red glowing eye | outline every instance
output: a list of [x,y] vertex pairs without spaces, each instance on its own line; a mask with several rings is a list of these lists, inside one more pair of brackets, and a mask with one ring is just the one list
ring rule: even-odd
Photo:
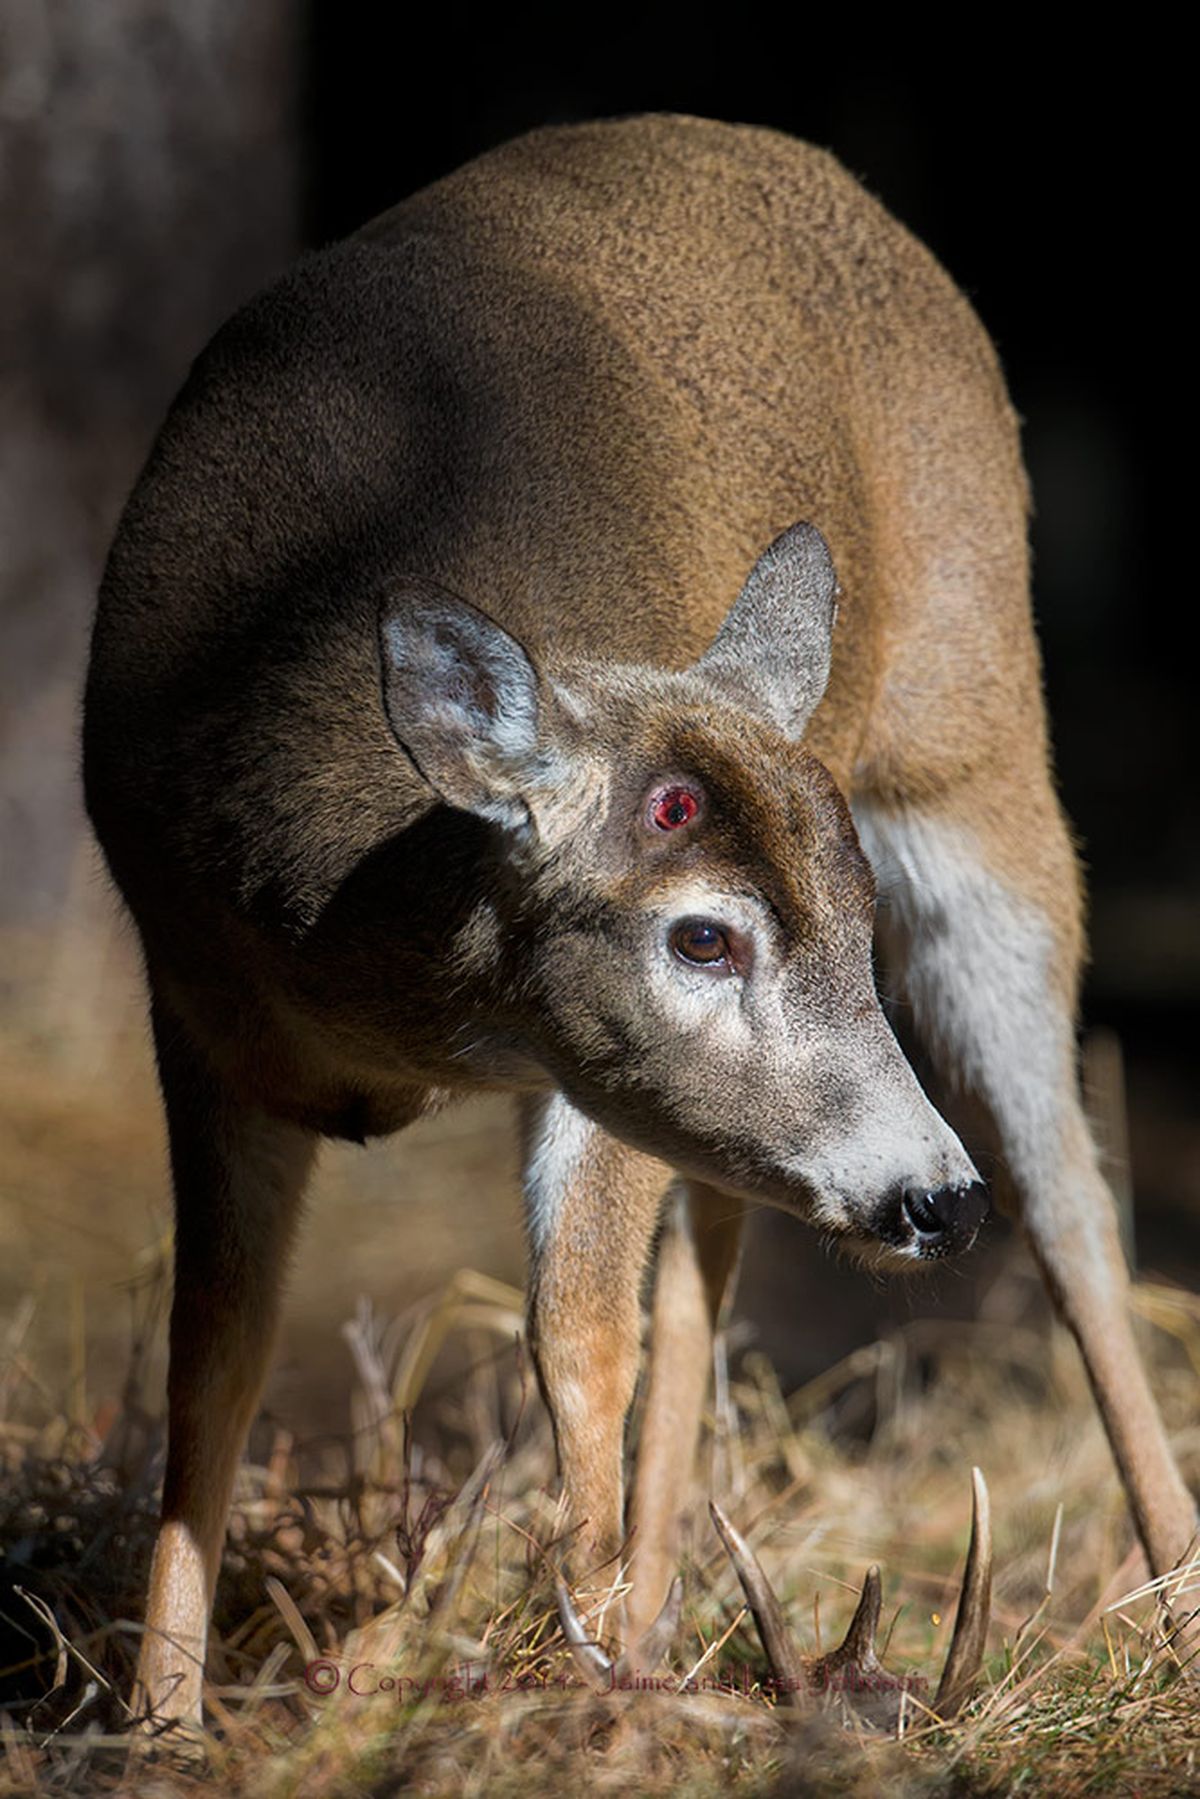
[[651,803],[650,816],[655,826],[664,831],[674,830],[689,822],[699,810],[696,795],[688,789],[680,786],[672,786],[657,794]]

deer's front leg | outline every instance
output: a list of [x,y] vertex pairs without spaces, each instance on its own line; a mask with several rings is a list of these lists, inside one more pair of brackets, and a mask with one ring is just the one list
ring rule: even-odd
[[534,1103],[527,1112],[525,1181],[531,1246],[529,1335],[541,1388],[552,1417],[559,1463],[571,1524],[581,1527],[572,1565],[580,1576],[609,1562],[604,1578],[614,1582],[620,1574],[614,1560],[623,1540],[623,1441],[625,1421],[637,1378],[640,1341],[640,1290],[669,1170],[660,1163],[618,1142],[581,1114],[559,1093]]

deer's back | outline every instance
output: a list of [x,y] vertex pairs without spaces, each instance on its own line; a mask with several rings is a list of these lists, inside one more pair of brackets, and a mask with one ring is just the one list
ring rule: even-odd
[[176,882],[298,929],[311,923],[354,865],[428,809],[428,793],[388,732],[380,702],[374,623],[381,591],[398,574],[422,572],[472,600],[538,648],[682,666],[707,643],[761,548],[795,518],[810,518],[828,537],[844,591],[832,682],[809,739],[846,785],[895,755],[888,724],[937,645],[969,628],[986,663],[992,637],[1029,638],[1019,579],[979,613],[973,570],[1002,558],[1023,571],[1023,493],[1013,422],[990,346],[969,308],[934,260],[826,154],[770,131],[661,116],[539,131],[483,157],[295,269],[233,318],[202,355],[168,419],[119,530],[102,591],[89,684],[86,742],[89,805],[125,890]]

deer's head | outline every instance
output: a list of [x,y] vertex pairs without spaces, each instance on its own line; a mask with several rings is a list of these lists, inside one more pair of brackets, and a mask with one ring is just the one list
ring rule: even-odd
[[828,679],[838,590],[822,535],[803,523],[782,534],[759,559],[708,652],[683,671],[543,657],[538,669],[520,643],[474,607],[423,581],[405,582],[389,595],[380,618],[385,701],[393,732],[442,801],[490,820],[496,842],[489,966],[479,969],[482,1058],[490,1031],[545,1072],[578,1108],[620,1138],[725,1190],[792,1209],[881,1265],[932,1259],[970,1245],[986,1206],[966,1152],[924,1095],[881,1010],[871,969],[875,885],[842,794],[802,739]]

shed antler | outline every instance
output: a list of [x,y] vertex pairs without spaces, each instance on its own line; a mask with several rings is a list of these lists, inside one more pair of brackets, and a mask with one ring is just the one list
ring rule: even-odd
[[[918,1690],[916,1681],[888,1674],[878,1659],[875,1643],[882,1597],[879,1568],[873,1565],[867,1572],[858,1606],[842,1644],[824,1657],[812,1658],[803,1656],[756,1555],[715,1501],[709,1501],[713,1521],[737,1573],[754,1619],[780,1696],[795,1704],[805,1692],[836,1692],[862,1716],[880,1725],[891,1726],[898,1716],[902,1694]],[[989,1495],[984,1478],[978,1467],[972,1469],[973,1502],[971,1537],[950,1648],[931,1710],[943,1721],[954,1717],[970,1694],[981,1665],[990,1611],[992,1560]]]

